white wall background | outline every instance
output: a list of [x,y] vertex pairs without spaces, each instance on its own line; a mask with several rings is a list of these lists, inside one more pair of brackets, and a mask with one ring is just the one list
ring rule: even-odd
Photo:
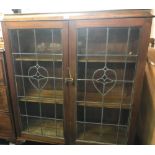
[[[89,11],[94,11],[107,10],[126,9],[155,9],[155,0],[0,0],[0,13],[1,13],[5,14],[12,13],[11,9],[22,9],[22,13],[34,13],[61,12],[70,12]],[[155,20],[153,23],[151,37],[154,37],[155,39]],[[1,33],[0,31],[0,35],[1,37]]]
[[121,9],[142,9],[155,8],[155,0],[0,0],[0,12],[2,12],[6,13],[10,11],[10,9],[16,9],[21,8],[25,13],[28,12],[63,12],[83,11],[98,10],[102,10]]

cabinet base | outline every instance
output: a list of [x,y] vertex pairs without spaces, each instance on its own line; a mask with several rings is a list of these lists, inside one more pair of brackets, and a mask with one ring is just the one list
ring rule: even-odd
[[18,136],[16,141],[20,143],[21,142],[29,141],[36,142],[44,143],[51,144],[55,144],[53,145],[57,144],[61,145],[65,144],[64,139],[59,138],[45,137],[36,135],[32,135],[23,133],[19,138]]

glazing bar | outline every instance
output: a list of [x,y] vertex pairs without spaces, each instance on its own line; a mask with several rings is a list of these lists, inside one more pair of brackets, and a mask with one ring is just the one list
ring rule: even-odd
[[[19,30],[16,30],[17,34],[18,46],[18,50],[21,51],[20,43],[19,34]],[[25,89],[24,78],[22,78],[22,82],[23,88],[24,98],[25,96]],[[23,76],[23,65],[21,60],[20,65],[22,74]],[[27,115],[27,105],[25,100],[24,104],[25,102],[25,111]],[[26,118],[28,130],[29,132],[29,127],[28,118]],[[21,53],[20,56],[21,58]]]
[[[121,102],[119,110],[118,126],[120,123],[121,119],[121,117],[122,106],[124,93],[125,86],[125,82],[123,82],[122,90],[121,97]],[[131,29],[129,26],[128,31],[128,33],[126,47],[126,53],[128,53],[129,44],[130,34]],[[124,72],[123,75],[123,81],[125,81],[126,70],[127,60],[127,55],[125,58]],[[118,127],[117,132],[116,145],[118,143],[119,133],[119,127]]]

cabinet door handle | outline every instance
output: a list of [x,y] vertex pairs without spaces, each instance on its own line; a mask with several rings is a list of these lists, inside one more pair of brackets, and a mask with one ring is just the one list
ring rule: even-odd
[[69,76],[68,78],[65,78],[65,84],[70,83],[72,83],[73,85],[74,80],[72,76],[69,68],[67,68]]

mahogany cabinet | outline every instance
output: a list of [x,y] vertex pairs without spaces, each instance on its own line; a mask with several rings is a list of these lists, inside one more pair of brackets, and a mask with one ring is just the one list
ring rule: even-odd
[[15,136],[14,125],[13,120],[12,113],[10,105],[9,93],[8,88],[6,74],[7,76],[6,70],[7,72],[6,68],[4,52],[5,51],[0,49],[0,137],[1,139],[5,139],[11,142],[15,142]]
[[6,52],[6,56],[9,73],[9,82],[13,107],[16,131],[18,140],[29,140],[60,144],[132,144],[134,139],[135,126],[138,112],[145,64],[152,17],[149,10],[129,10],[125,11],[120,11],[89,12],[79,13],[48,14],[6,15],[2,24]]

